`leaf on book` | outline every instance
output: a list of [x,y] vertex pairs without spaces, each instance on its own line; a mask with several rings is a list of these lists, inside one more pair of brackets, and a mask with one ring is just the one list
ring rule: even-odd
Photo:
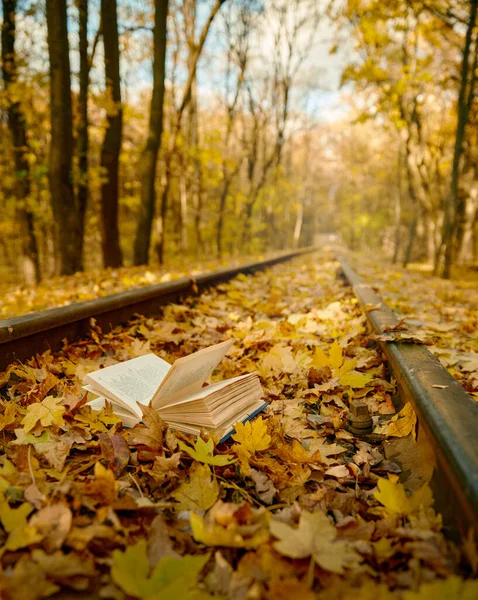
[[129,596],[144,599],[160,599],[169,600],[181,598],[187,600],[204,600],[211,596],[197,590],[197,578],[209,559],[209,554],[196,556],[188,555],[181,558],[165,557],[160,560],[149,577],[149,567],[146,540],[140,540],[133,546],[127,547],[125,551],[113,550],[113,565],[111,571],[111,576],[114,582]]
[[272,519],[270,525],[270,531],[279,541],[274,542],[273,546],[276,551],[291,558],[301,559],[312,556],[320,567],[331,572],[340,574],[344,573],[345,567],[352,567],[358,564],[359,556],[348,543],[337,539],[337,532],[335,526],[331,524],[326,514],[321,511],[313,513],[303,511],[300,517],[298,527],[296,528],[276,519]]
[[[267,426],[262,417],[258,417],[256,420],[243,423],[240,422],[236,423],[235,428],[236,432],[232,436],[233,440],[237,442],[241,446],[241,450],[245,450],[250,455],[260,451],[266,450],[270,445],[271,441],[271,437],[267,432]],[[233,452],[236,446],[237,445],[232,445]]]
[[178,440],[179,447],[196,461],[215,466],[224,466],[233,463],[236,459],[231,455],[213,455],[214,447],[214,443],[211,437],[206,443],[201,437],[198,437],[193,448],[183,442]]
[[163,433],[164,423],[156,410],[151,407],[143,405],[140,405],[143,415],[143,420],[144,424],[138,424],[128,433],[128,440],[130,445],[143,445],[153,450],[161,450],[163,445]]
[[51,396],[47,396],[42,402],[35,403],[28,406],[26,415],[21,422],[24,427],[25,434],[33,429],[39,421],[44,428],[52,425],[63,426],[64,422],[62,416],[65,411],[65,407],[61,405],[62,399]]
[[193,463],[191,468],[189,482],[182,483],[179,487],[171,496],[178,502],[177,510],[208,510],[216,501],[219,494],[219,486],[216,480],[212,475],[210,469],[206,466],[199,463]]

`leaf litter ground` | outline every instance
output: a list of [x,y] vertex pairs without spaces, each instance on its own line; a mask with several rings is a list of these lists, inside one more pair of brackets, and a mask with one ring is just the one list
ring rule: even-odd
[[[367,334],[364,317],[350,291],[336,276],[337,263],[324,253],[299,258],[253,276],[242,276],[183,303],[164,307],[158,318],[139,318],[106,334],[93,325],[91,337],[65,346],[56,355],[47,352],[24,364],[13,364],[0,376],[3,455],[0,459],[1,593],[8,600],[31,600],[77,592],[75,597],[149,600],[225,598],[240,599],[309,598],[400,600],[478,598],[478,556],[471,537],[457,548],[443,536],[440,515],[435,513],[426,473],[407,478],[393,451],[393,441],[405,444],[414,455],[416,417],[409,406],[396,408],[392,400],[395,390],[375,342]],[[87,372],[153,351],[169,361],[230,337],[236,342],[212,379],[219,380],[257,369],[270,407],[258,419],[238,426],[232,439],[225,443],[183,435],[168,429],[153,409],[145,409],[143,424],[124,430],[110,409],[94,412],[86,404],[80,383]],[[365,401],[374,417],[374,432],[363,440],[344,429],[351,401]]]

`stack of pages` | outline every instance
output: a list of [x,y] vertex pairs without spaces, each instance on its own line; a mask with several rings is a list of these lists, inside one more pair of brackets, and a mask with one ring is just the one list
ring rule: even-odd
[[141,404],[151,405],[166,422],[183,432],[198,434],[202,429],[218,439],[226,437],[234,428],[235,422],[249,420],[268,405],[262,401],[263,393],[257,373],[250,373],[203,387],[205,382],[233,344],[231,339],[178,359],[172,366],[155,354],[149,354],[92,372],[85,377],[85,389],[100,397],[89,402],[93,409],[101,409],[107,400],[112,402],[115,414],[121,418],[125,426],[133,426],[142,420]]

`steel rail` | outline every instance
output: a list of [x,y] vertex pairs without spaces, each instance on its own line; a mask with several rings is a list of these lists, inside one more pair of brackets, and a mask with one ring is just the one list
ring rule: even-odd
[[[380,342],[394,376],[399,385],[403,399],[411,402],[418,416],[419,426],[424,433],[435,454],[436,466],[431,482],[435,500],[447,523],[452,523],[451,536],[465,539],[471,529],[478,534],[478,405],[464,389],[449,373],[424,345],[410,343]],[[340,263],[342,271],[365,310],[369,323],[376,332],[382,333],[386,327],[394,327],[399,321],[395,314],[387,307],[369,284],[355,272],[341,253],[334,251]],[[366,305],[381,306],[369,312]]]
[[314,251],[316,247],[308,247],[297,250],[286,251],[266,259],[237,266],[204,273],[194,277],[184,277],[168,282],[134,289],[113,295],[21,316],[0,321],[0,371],[5,370],[9,364],[16,360],[24,361],[48,349],[54,351],[60,349],[65,338],[70,342],[87,335],[91,328],[90,319],[94,318],[97,324],[104,329],[126,322],[135,314],[150,316],[158,313],[158,307],[176,301],[183,296],[196,294],[201,290],[228,280],[242,273],[252,273],[291,259],[297,256]]

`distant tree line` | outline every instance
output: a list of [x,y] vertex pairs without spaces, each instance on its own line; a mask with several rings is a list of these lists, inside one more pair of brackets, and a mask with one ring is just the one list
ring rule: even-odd
[[[204,4],[193,0],[156,0],[144,7],[128,0],[77,0],[71,5],[65,0],[46,0],[45,14],[37,4],[18,5],[16,0],[3,0],[2,51],[3,88],[1,109],[6,117],[1,126],[9,133],[0,146],[2,173],[9,173],[0,187],[2,245],[0,251],[4,263],[30,283],[53,274],[71,274],[91,266],[119,267],[125,263],[143,265],[176,255],[221,256],[236,252],[253,252],[311,241],[313,229],[297,231],[297,200],[294,189],[301,186],[292,163],[292,139],[303,131],[298,114],[291,117],[301,103],[299,71],[311,49],[320,16],[314,0],[275,0],[263,3],[258,0],[213,0]],[[121,69],[133,62],[136,53],[138,70],[149,60],[152,90],[127,88]],[[47,52],[34,54],[27,47],[44,34]],[[201,61],[209,80],[202,88],[198,82]],[[267,34],[270,54],[264,62],[262,38]],[[201,99],[201,89],[207,89],[209,98]]]

